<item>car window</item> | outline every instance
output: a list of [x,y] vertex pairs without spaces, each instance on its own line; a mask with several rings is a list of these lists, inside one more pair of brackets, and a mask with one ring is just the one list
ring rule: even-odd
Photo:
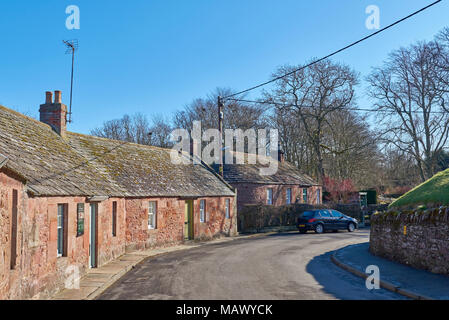
[[321,217],[331,217],[331,215],[329,211],[327,210],[321,210],[320,213]]
[[332,209],[331,213],[333,217],[337,217],[338,218],[343,217],[343,214],[337,211],[333,210]]
[[304,212],[302,216],[305,218],[313,218],[315,214],[315,212],[311,211],[308,211]]

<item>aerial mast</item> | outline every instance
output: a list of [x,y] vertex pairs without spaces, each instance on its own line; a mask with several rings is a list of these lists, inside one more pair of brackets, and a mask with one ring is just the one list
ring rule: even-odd
[[73,40],[65,40],[62,42],[66,45],[67,49],[66,54],[72,54],[71,78],[70,98],[69,113],[68,111],[69,118],[68,116],[67,122],[70,123],[72,122],[72,104],[73,90],[74,70],[74,64],[75,52],[78,48],[79,47],[77,38]]

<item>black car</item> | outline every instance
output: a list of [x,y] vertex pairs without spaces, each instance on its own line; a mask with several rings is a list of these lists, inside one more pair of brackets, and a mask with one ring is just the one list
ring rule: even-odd
[[343,230],[347,230],[352,233],[358,226],[358,221],[351,217],[345,215],[338,211],[334,210],[326,209],[321,210],[313,210],[304,212],[303,214],[299,216],[297,226],[300,233],[305,233],[311,229],[317,233],[322,233],[329,230],[334,231]]

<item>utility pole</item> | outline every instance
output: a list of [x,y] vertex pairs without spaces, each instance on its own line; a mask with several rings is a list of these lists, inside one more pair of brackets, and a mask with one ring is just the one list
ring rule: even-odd
[[72,54],[72,60],[71,77],[71,81],[70,98],[69,113],[68,111],[69,118],[67,122],[70,123],[72,122],[72,104],[73,88],[74,68],[74,62],[75,52],[78,48],[78,40],[72,40],[68,41],[63,41],[63,42],[67,47],[66,55],[67,54]]
[[222,101],[221,96],[218,96],[218,120],[220,139],[220,155],[219,153],[220,158],[219,171],[220,176],[224,177],[223,166],[223,121],[224,115],[223,111],[224,105]]

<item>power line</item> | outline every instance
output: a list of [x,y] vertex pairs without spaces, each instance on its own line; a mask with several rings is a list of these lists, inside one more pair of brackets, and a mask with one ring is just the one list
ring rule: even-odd
[[[246,103],[250,103],[261,104],[277,106],[286,108],[291,107],[298,107],[297,105],[291,104],[286,104],[278,102],[270,101],[259,101],[243,99],[228,98],[229,101],[241,102]],[[391,110],[369,109],[365,108],[343,107],[338,107],[340,108],[335,108],[335,110],[348,110],[353,111],[374,112],[389,112],[393,113],[396,111]],[[434,114],[445,114],[448,112],[444,111],[431,111],[427,113]],[[301,108],[315,108],[312,106],[298,106]],[[421,113],[418,111],[411,111],[411,113]]]
[[358,44],[386,30],[391,28],[396,25],[420,13],[437,4],[443,0],[438,0],[419,10],[414,12],[411,14],[373,33],[344,47],[325,56],[293,71],[281,76],[279,76],[270,80],[242,91],[227,96],[222,98],[223,101],[235,96],[243,94],[257,89],[274,82],[280,80],[297,72],[307,68],[313,65],[329,58]]

